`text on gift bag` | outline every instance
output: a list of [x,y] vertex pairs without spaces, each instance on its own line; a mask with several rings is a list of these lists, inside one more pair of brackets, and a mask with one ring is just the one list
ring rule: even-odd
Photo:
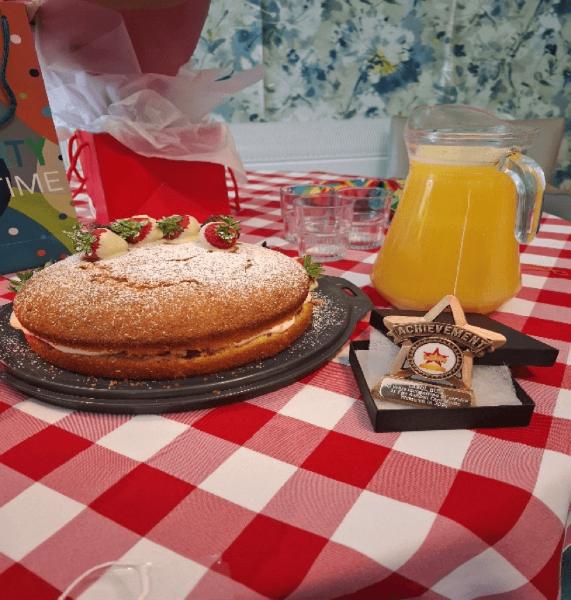
[[65,232],[72,229],[75,222],[75,212],[36,54],[25,4],[0,3],[0,260],[0,274],[42,265],[49,260],[57,260],[72,252],[72,242]]

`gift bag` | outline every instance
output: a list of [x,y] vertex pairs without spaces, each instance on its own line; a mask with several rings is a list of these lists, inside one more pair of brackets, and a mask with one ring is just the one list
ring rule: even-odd
[[0,273],[7,273],[43,265],[50,260],[58,260],[72,251],[72,241],[66,234],[75,224],[75,215],[70,192],[40,70],[25,5],[2,2],[0,6],[1,43],[0,86]]
[[[70,163],[69,174],[75,185],[71,192],[78,197],[85,192],[95,207],[97,223],[106,223],[116,219],[142,214],[157,218],[172,214],[191,214],[201,221],[214,214],[230,214],[230,206],[227,187],[226,169],[223,165],[211,162],[189,161],[179,161],[139,155],[108,134],[93,134],[79,130],[69,140]],[[239,192],[234,184],[234,208],[239,211]],[[81,162],[81,169],[77,169],[77,161]]]
[[45,0],[39,12],[37,43],[57,130],[63,137],[71,135],[70,173],[81,183],[75,193],[87,192],[95,206],[99,223],[140,213],[158,217],[175,213],[189,213],[200,219],[213,214],[230,212],[225,169],[230,169],[239,181],[246,179],[228,127],[223,123],[209,121],[208,114],[227,97],[261,78],[263,70],[256,68],[236,73],[215,69],[196,70],[188,63],[207,11],[208,0],[181,0],[163,5],[159,2],[133,2],[127,11],[124,3],[95,0]]

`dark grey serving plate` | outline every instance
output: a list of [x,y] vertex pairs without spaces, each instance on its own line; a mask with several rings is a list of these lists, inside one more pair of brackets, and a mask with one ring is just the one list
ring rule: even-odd
[[319,288],[315,294],[322,302],[315,312],[313,325],[291,346],[276,356],[216,374],[175,380],[155,381],[114,380],[86,376],[61,369],[44,361],[31,351],[21,332],[13,329],[9,324],[11,305],[0,307],[0,360],[7,368],[2,378],[14,388],[49,403],[73,409],[98,412],[139,414],[184,411],[209,407],[254,397],[283,387],[311,372],[333,357],[347,340],[358,322],[373,307],[370,299],[358,288],[346,280],[335,277],[320,278]]

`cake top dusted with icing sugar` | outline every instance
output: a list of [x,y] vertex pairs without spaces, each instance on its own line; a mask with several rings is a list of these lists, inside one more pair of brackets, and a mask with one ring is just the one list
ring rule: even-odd
[[230,340],[237,331],[254,330],[277,322],[298,309],[307,297],[310,280],[303,267],[294,260],[278,252],[254,245],[239,243],[228,250],[216,250],[198,240],[179,244],[160,243],[131,247],[128,252],[94,262],[83,260],[80,255],[74,255],[39,272],[24,287],[15,299],[14,310],[22,325],[35,335],[61,343],[91,348],[103,346],[116,348],[162,344],[171,347],[214,336],[227,336]]
[[232,251],[214,250],[206,247],[199,242],[175,245],[163,244],[134,247],[128,253],[94,263],[82,263],[79,268],[95,274],[112,279],[128,281],[130,285],[144,287],[167,286],[185,281],[200,285],[224,283],[227,288],[250,286],[265,288],[270,285],[288,272],[295,273],[299,272],[297,263],[281,254],[262,247],[248,244],[239,244]]

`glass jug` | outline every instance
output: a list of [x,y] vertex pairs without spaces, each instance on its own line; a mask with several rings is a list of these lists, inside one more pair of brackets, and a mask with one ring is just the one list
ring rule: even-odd
[[397,308],[427,310],[449,293],[459,298],[466,311],[489,313],[518,292],[520,286],[519,243],[528,243],[533,239],[539,225],[545,180],[543,172],[537,163],[521,153],[534,140],[537,130],[512,124],[483,110],[461,105],[418,106],[410,116],[405,132],[410,168],[403,194],[383,247],[374,265],[371,278],[376,289]]

